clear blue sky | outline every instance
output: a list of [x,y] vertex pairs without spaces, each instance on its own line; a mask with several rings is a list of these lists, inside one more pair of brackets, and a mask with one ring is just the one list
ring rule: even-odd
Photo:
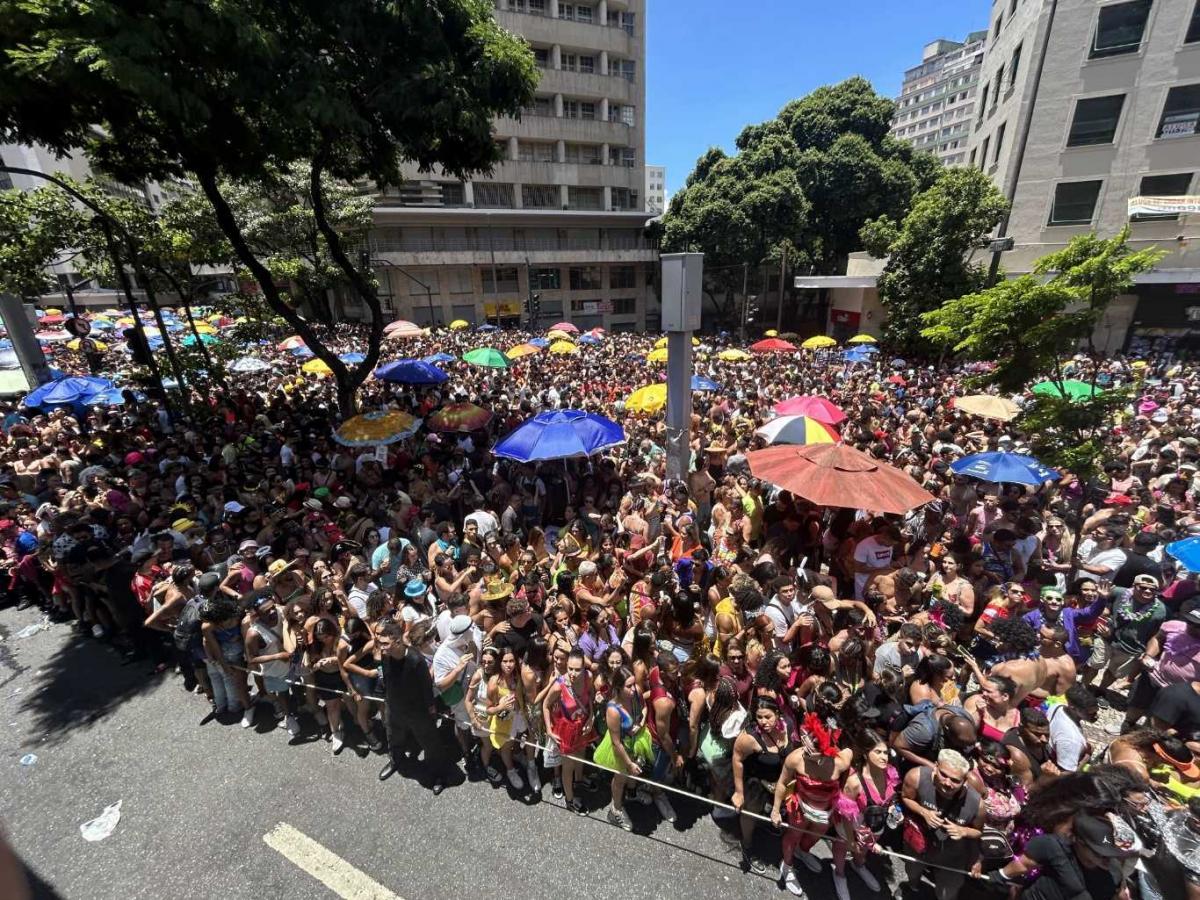
[[784,104],[819,86],[857,75],[867,77],[881,94],[897,96],[904,70],[918,64],[923,45],[937,38],[962,39],[970,31],[986,28],[992,0],[725,0],[650,0],[648,4],[647,164],[666,165],[669,194],[678,190],[701,154],[714,144],[732,152],[734,139],[745,125],[773,117]]

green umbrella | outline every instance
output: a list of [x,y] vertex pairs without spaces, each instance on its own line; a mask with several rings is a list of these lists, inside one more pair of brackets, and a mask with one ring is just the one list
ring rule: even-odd
[[500,350],[488,347],[475,349],[463,355],[463,359],[467,362],[477,366],[503,369],[508,368],[510,361]]
[[[219,338],[213,334],[201,333],[199,336],[201,342],[206,345],[212,345],[219,342]],[[196,343],[196,335],[192,334],[185,337],[182,341],[182,346],[194,346]]]
[[1050,396],[1065,396],[1073,400],[1087,398],[1103,392],[1099,389],[1094,387],[1090,384],[1079,380],[1067,379],[1062,382],[1062,387],[1060,391],[1059,385],[1051,381],[1045,381],[1035,384],[1032,389],[1034,393]]

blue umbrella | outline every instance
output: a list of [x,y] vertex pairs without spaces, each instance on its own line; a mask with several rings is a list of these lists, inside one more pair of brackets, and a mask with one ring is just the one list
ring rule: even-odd
[[110,331],[115,330],[115,325],[107,320],[102,319],[98,320],[92,320],[91,325],[93,330]]
[[453,362],[457,360],[455,356],[442,352],[440,352],[424,357],[422,361],[436,365],[448,362]]
[[854,363],[869,362],[871,357],[869,353],[864,348],[856,347],[854,349],[843,351],[843,359],[848,362]]
[[449,380],[449,375],[433,364],[417,359],[400,359],[376,368],[374,372],[376,378],[386,382],[410,384],[439,384]]
[[548,348],[551,342],[549,339],[539,337],[530,340],[528,343],[541,349]]
[[338,359],[344,363],[349,364],[360,364],[365,361],[365,354],[356,352],[338,354]]
[[[96,394],[87,400],[87,405],[92,406],[98,406],[102,405],[111,406],[117,406],[124,405],[125,401],[123,394],[123,389],[119,387],[115,387],[110,390]],[[134,391],[135,398],[139,401],[145,401],[145,396],[140,392]]]
[[301,345],[289,351],[293,357],[300,359],[305,359],[315,357],[315,352],[305,345]]
[[1046,481],[1057,480],[1061,477],[1058,472],[1045,466],[1033,457],[1016,453],[988,452],[979,454],[968,455],[952,463],[950,467],[954,473],[990,481],[1031,485],[1039,485]]
[[494,324],[489,323],[485,323],[477,327],[476,330],[478,332],[492,332],[500,330],[499,327]]
[[39,408],[87,404],[95,396],[113,389],[114,385],[110,380],[89,376],[77,376],[64,378],[44,383],[29,393],[23,402],[26,406]]
[[524,462],[561,459],[591,455],[609,447],[622,443],[626,436],[620,425],[602,416],[578,410],[554,410],[540,413],[528,420],[498,442],[493,451],[494,455]]
[[597,336],[589,333],[581,336],[578,341],[579,344],[595,345],[602,343],[602,340]]
[[717,391],[721,390],[720,385],[708,378],[697,375],[692,375],[691,380],[691,389],[693,392],[702,391]]
[[1178,561],[1183,567],[1192,572],[1200,572],[1200,535],[1169,543],[1164,548],[1167,553]]

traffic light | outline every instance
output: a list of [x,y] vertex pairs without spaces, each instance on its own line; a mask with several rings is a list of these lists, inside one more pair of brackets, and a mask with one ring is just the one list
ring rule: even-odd
[[137,329],[132,327],[124,329],[122,333],[131,352],[131,357],[134,362],[141,365],[150,366],[152,359],[151,350],[145,336]]

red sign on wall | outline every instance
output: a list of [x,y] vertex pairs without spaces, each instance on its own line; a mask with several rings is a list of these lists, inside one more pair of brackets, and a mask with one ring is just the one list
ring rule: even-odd
[[831,320],[834,325],[838,325],[847,326],[851,328],[857,329],[861,318],[861,312],[835,309],[831,313]]

